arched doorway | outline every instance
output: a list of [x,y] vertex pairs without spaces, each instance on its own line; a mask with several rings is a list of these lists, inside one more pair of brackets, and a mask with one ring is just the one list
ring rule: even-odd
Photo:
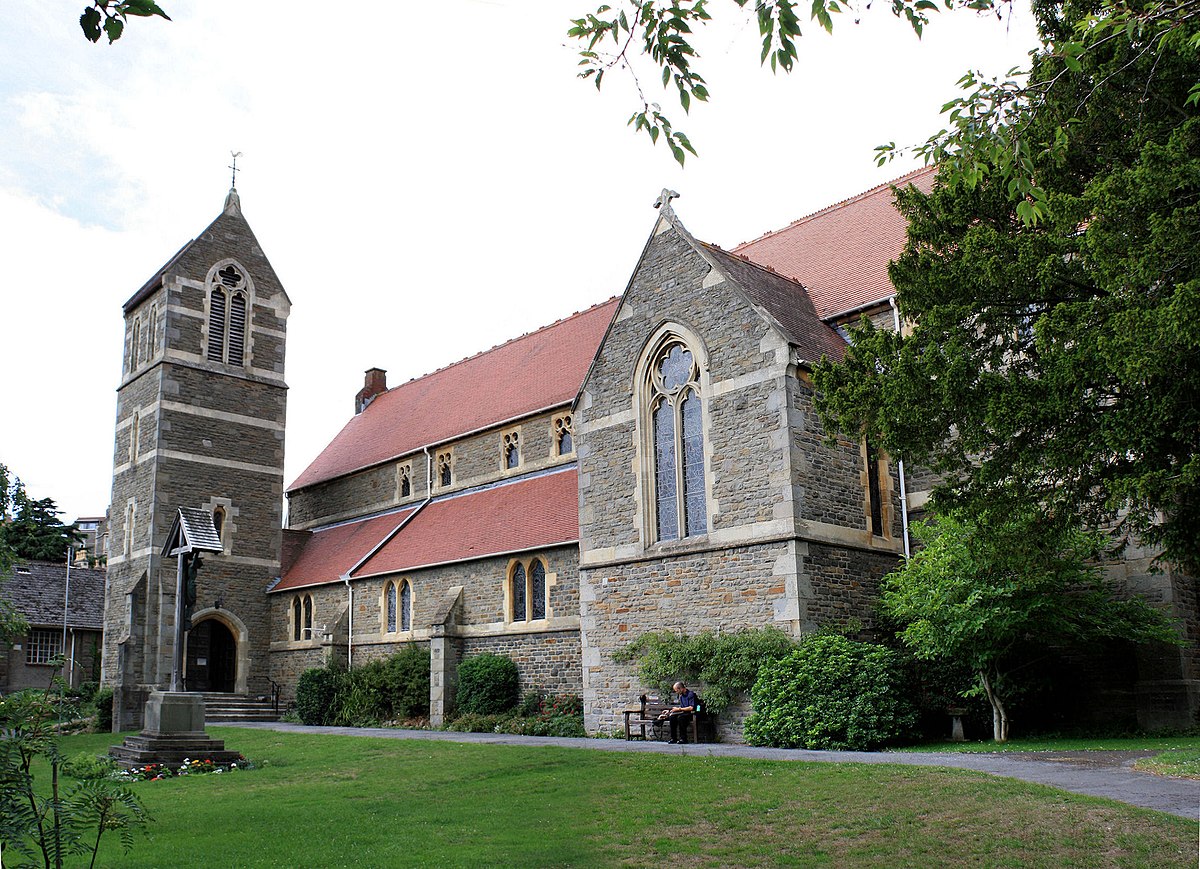
[[190,691],[209,692],[234,692],[236,687],[237,663],[237,642],[232,632],[224,623],[214,618],[209,618],[195,624],[187,636],[186,689]]

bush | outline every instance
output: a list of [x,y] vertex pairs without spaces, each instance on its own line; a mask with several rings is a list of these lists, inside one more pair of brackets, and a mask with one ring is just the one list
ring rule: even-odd
[[747,719],[744,731],[747,742],[753,745],[811,749],[870,750],[908,735],[916,724],[916,714],[907,696],[907,687],[899,657],[888,648],[827,634],[818,634],[803,639],[797,651],[762,669],[751,693],[755,712]]
[[487,715],[504,713],[516,707],[519,695],[518,672],[516,664],[507,657],[491,654],[482,654],[464,659],[458,667],[457,706],[460,713]]
[[409,718],[429,714],[430,674],[430,653],[428,648],[410,645],[385,661],[385,685],[390,704],[389,718]]
[[96,732],[111,732],[113,724],[113,689],[105,687],[97,691],[94,697],[94,703],[96,711]]
[[308,669],[302,673],[298,681],[296,693],[296,711],[302,723],[310,726],[327,724],[331,719],[341,671],[326,667]]
[[642,683],[657,688],[664,696],[670,693],[673,683],[681,679],[701,692],[709,713],[719,714],[752,687],[763,665],[781,659],[796,648],[794,641],[779,629],[769,627],[722,634],[707,632],[692,636],[663,632],[645,633],[613,656],[619,662],[638,661]]
[[65,761],[62,767],[63,773],[77,780],[91,780],[104,779],[117,769],[117,764],[113,758],[106,756],[98,756],[85,751],[74,755]]
[[477,732],[514,734],[536,736],[585,737],[582,710],[582,701],[580,697],[566,694],[546,697],[532,691],[524,697],[517,710],[504,714],[463,713],[445,726],[446,730],[457,732]]

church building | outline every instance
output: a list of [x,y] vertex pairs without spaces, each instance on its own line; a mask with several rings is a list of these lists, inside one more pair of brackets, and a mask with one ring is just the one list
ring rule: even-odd
[[[932,480],[862,442],[829,441],[813,408],[812,366],[823,357],[842,357],[844,325],[865,314],[882,326],[902,327],[886,269],[904,245],[905,227],[886,184],[729,251],[691,237],[665,190],[640,259],[622,295],[426,376],[389,389],[384,370],[369,369],[346,426],[287,489],[289,527],[281,529],[284,400],[283,353],[289,301],[248,227],[233,191],[222,214],[125,304],[127,347],[117,424],[104,676],[119,692],[122,726],[133,726],[146,691],[164,684],[172,654],[175,561],[159,551],[178,508],[210,510],[224,550],[206,559],[198,577],[184,666],[187,690],[293,695],[300,672],[334,659],[356,666],[417,642],[431,649],[431,719],[437,725],[452,711],[457,662],[484,651],[506,655],[517,662],[523,690],[582,693],[588,731],[615,730],[622,711],[643,689],[632,666],[614,661],[614,652],[645,631],[730,631],[772,625],[796,636],[823,627],[847,627],[872,636],[879,580],[904,557],[909,519],[923,508]],[[1190,648],[1135,675],[1123,691],[1146,725],[1194,721],[1200,696],[1194,636]],[[1151,577],[1148,562],[1130,567],[1143,591],[1181,612],[1189,579],[1168,574]],[[731,710],[722,724],[725,738],[739,737],[745,708]],[[895,182],[931,188],[933,171],[922,169]]]

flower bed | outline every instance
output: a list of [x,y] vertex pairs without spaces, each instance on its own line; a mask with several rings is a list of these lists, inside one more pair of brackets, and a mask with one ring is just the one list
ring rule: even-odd
[[195,759],[185,758],[182,764],[177,767],[164,764],[151,764],[126,770],[119,770],[112,773],[111,778],[122,781],[155,781],[168,778],[211,773],[218,774],[229,772],[251,770],[257,768],[254,763],[239,754],[239,760],[226,764],[217,764],[209,759]]

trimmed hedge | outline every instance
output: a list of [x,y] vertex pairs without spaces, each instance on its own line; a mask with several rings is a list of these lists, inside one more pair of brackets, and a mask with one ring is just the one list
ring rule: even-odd
[[810,749],[871,750],[911,734],[917,722],[900,656],[888,648],[829,634],[818,634],[803,638],[797,651],[778,661],[764,666],[751,692],[755,712],[746,721],[744,731],[747,742],[752,745]]
[[508,657],[486,653],[463,659],[458,668],[458,682],[456,692],[458,712],[462,714],[493,715],[504,713],[516,708],[519,698],[518,666]]

